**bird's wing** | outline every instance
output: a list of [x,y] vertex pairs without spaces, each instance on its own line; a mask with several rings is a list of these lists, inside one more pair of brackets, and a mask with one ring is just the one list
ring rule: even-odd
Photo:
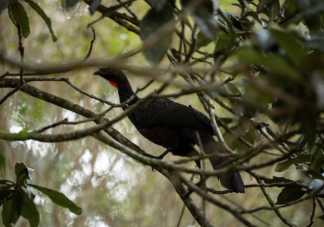
[[189,107],[173,101],[168,99],[157,99],[151,101],[151,103],[143,108],[141,108],[137,115],[136,120],[139,124],[147,126],[157,126],[180,127],[188,127],[197,129],[213,135],[214,133],[213,128],[210,121],[208,117],[199,111],[195,109],[190,106]]

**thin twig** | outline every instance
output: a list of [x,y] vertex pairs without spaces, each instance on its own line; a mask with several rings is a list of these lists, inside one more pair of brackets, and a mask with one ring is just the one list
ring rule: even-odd
[[90,56],[92,51],[93,45],[96,38],[95,29],[94,31],[93,27],[91,27],[93,34],[93,39],[91,41],[88,53],[87,54],[83,60],[83,61],[87,60]]
[[306,227],[311,227],[313,223],[313,219],[315,214],[316,206],[316,201],[314,196],[313,199],[313,206],[312,213],[310,219],[310,224]]

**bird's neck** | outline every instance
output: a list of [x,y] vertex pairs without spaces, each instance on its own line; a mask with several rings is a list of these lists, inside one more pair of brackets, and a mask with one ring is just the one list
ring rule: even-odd
[[[134,92],[131,86],[128,81],[124,81],[123,83],[119,84],[118,90],[120,101],[120,103],[122,103],[126,101],[134,95]],[[139,99],[136,94],[136,96],[127,104],[130,105],[134,105]]]

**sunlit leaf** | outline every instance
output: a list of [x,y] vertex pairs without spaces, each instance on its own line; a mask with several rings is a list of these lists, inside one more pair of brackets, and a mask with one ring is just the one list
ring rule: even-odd
[[82,213],[82,209],[74,204],[72,201],[67,198],[64,194],[54,190],[36,185],[32,184],[27,184],[30,186],[40,191],[46,195],[56,204],[65,208],[67,208],[73,213],[79,215]]
[[46,24],[52,36],[53,43],[57,41],[57,37],[56,37],[52,27],[51,19],[49,18],[40,6],[31,0],[25,0],[42,18]]

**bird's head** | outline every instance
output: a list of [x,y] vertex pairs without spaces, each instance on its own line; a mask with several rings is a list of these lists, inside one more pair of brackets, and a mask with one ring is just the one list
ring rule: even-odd
[[103,69],[99,69],[99,71],[97,71],[92,75],[98,75],[109,81],[111,85],[117,88],[119,88],[121,84],[122,85],[125,80],[127,81],[127,79],[125,75],[121,70],[109,68],[101,68]]

